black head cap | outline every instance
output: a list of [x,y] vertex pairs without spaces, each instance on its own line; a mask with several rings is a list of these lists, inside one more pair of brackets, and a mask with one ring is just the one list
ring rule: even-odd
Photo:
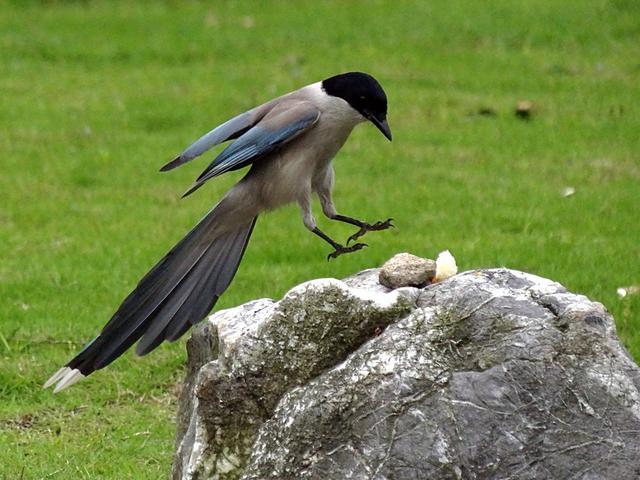
[[387,98],[385,92],[375,78],[368,74],[360,72],[348,72],[328,78],[322,81],[322,88],[329,95],[341,98],[348,102],[353,108],[370,121],[391,141],[391,133],[386,119],[387,113]]

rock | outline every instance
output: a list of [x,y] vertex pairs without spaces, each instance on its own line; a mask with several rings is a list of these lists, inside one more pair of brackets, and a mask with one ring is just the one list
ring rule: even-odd
[[251,447],[259,427],[269,418],[281,397],[289,390],[306,382],[345,359],[348,355],[390,323],[405,316],[414,308],[418,289],[399,289],[386,294],[387,289],[370,281],[368,273],[351,284],[372,285],[367,290],[333,279],[317,280],[303,284],[289,291],[280,302],[262,299],[228,310],[217,312],[196,329],[188,343],[188,373],[183,390],[178,418],[177,453],[174,465],[174,478],[236,478],[251,454]]
[[558,284],[529,274],[503,269],[466,272],[421,289],[407,287],[391,291],[377,282],[379,271],[374,268],[344,280],[315,280],[294,288],[280,301],[260,300],[212,315],[189,340],[189,371],[182,398],[174,472],[174,479],[537,479],[564,478],[625,480],[640,477],[640,371],[617,339],[613,320],[602,305],[568,291]]
[[423,287],[430,283],[436,273],[436,262],[432,260],[423,258],[407,253],[398,253],[386,262],[381,268],[379,274],[379,282],[386,287],[393,289],[410,286],[415,287]]
[[515,111],[515,115],[519,118],[524,120],[528,120],[531,118],[533,111],[533,102],[526,100],[522,100],[517,103]]

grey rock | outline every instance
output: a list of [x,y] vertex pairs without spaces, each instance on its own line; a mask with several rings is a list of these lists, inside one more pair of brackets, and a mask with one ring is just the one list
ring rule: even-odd
[[398,253],[386,262],[381,268],[379,274],[379,280],[380,284],[392,289],[409,286],[418,287],[423,287],[429,284],[436,274],[436,263],[434,260],[422,258],[408,253]]
[[280,301],[260,300],[211,316],[189,341],[189,370],[182,398],[174,472],[175,479],[550,479],[640,479],[640,371],[617,339],[613,320],[602,305],[567,291],[560,284],[531,275],[504,269],[467,272],[422,289],[406,288],[391,291],[378,283],[378,270],[368,270],[343,281],[319,279],[294,288]]
[[281,397],[289,390],[304,383],[340,362],[387,325],[407,315],[415,306],[418,290],[409,288],[394,290],[357,288],[356,283],[373,284],[369,278],[378,271],[370,271],[352,282],[353,287],[334,279],[325,279],[308,282],[292,289],[278,302],[265,299],[254,301],[233,309],[217,312],[196,329],[188,343],[188,373],[183,390],[178,418],[177,453],[174,463],[174,478],[196,479],[203,478],[238,478],[251,453],[251,447],[258,429],[271,415]]

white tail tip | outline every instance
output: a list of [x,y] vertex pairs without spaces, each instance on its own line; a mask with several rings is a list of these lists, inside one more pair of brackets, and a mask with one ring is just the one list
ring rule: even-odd
[[75,369],[71,369],[67,367],[64,367],[59,370],[44,384],[44,388],[47,388],[57,382],[57,384],[54,389],[53,393],[57,393],[64,389],[69,387],[85,377],[79,370]]
[[78,369],[73,369],[68,371],[65,375],[58,383],[53,392],[54,394],[59,392],[64,389],[69,387],[85,377]]
[[48,388],[61,379],[65,376],[70,369],[67,367],[63,367],[56,372],[47,380],[43,386],[44,389]]

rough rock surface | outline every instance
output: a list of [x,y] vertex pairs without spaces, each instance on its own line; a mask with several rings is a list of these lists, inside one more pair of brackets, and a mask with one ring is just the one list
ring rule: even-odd
[[436,263],[434,260],[418,257],[409,253],[399,253],[390,258],[381,268],[379,274],[379,280],[382,285],[394,289],[407,286],[419,287],[423,287],[429,284],[436,274]]
[[174,470],[175,479],[561,479],[640,479],[640,371],[616,338],[613,320],[601,304],[571,293],[557,283],[520,272],[498,269],[464,273],[422,289],[408,287],[391,291],[378,283],[378,270],[369,270],[344,280],[317,280],[295,287],[280,301],[260,300],[212,315],[189,341],[189,371],[182,398]]

